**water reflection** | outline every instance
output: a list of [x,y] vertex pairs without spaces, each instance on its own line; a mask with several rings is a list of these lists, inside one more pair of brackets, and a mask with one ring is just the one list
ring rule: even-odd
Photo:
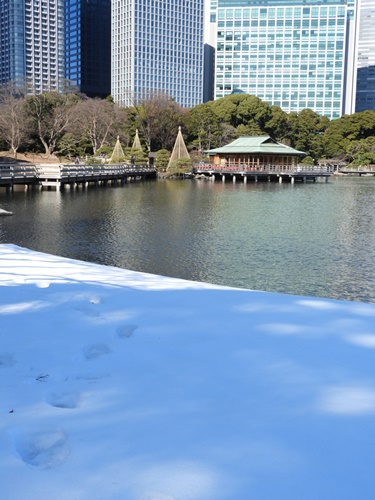
[[14,216],[0,219],[0,242],[8,242],[54,254],[152,273],[268,291],[356,300],[375,301],[375,178],[338,178],[327,183],[298,185],[265,183],[236,184],[204,181],[161,181],[129,184],[123,187],[91,188],[87,190],[0,193],[0,207],[13,212]]

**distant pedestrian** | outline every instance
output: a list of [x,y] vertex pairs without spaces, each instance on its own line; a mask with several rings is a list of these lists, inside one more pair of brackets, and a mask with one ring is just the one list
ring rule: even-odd
[[78,165],[79,163],[79,157],[77,156],[75,160],[75,164]]

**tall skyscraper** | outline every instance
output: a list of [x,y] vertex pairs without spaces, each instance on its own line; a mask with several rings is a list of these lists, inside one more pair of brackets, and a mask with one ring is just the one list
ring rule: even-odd
[[216,34],[215,45],[216,49],[214,71],[215,75],[214,98],[219,98],[234,92],[243,92],[254,95],[289,112],[309,108],[322,115],[335,119],[345,113],[354,113],[356,80],[357,6],[355,0],[217,0],[216,19],[213,15],[210,20],[211,30],[214,29]]
[[29,0],[0,0],[0,84],[5,84],[12,81],[20,85],[26,84],[28,93],[40,93],[50,91],[62,91],[64,76],[64,0],[45,0],[41,1]]
[[77,85],[78,89],[89,97],[99,97],[104,98],[111,94],[111,0],[65,0],[65,59],[66,57],[65,68],[66,79],[73,85]]
[[359,23],[358,46],[357,78],[356,105],[355,110],[358,112],[370,109],[375,110],[375,21],[375,0],[359,0]]
[[112,0],[112,94],[116,102],[121,106],[130,106],[154,92],[161,92],[171,95],[181,106],[189,108],[202,102],[203,96],[203,40],[204,0]]

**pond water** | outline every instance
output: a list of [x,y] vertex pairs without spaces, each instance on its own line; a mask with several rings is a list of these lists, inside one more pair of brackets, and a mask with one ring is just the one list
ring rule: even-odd
[[130,183],[125,186],[90,188],[85,190],[0,192],[0,208],[14,212],[13,217],[0,217],[0,243],[12,243],[43,252],[139,271],[193,280],[273,292],[375,302],[375,177],[331,177],[330,181],[304,184],[252,183],[225,183],[202,180],[162,180]]

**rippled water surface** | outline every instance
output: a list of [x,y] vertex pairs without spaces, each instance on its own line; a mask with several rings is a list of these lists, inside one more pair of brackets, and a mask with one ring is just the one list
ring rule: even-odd
[[85,190],[0,193],[0,207],[13,212],[13,217],[0,217],[0,242],[14,244],[49,253],[140,271],[239,287],[275,292],[375,302],[375,178],[371,177],[353,178],[331,178],[328,183],[286,184],[263,183],[233,184],[200,180],[135,182],[121,187],[91,188]]

